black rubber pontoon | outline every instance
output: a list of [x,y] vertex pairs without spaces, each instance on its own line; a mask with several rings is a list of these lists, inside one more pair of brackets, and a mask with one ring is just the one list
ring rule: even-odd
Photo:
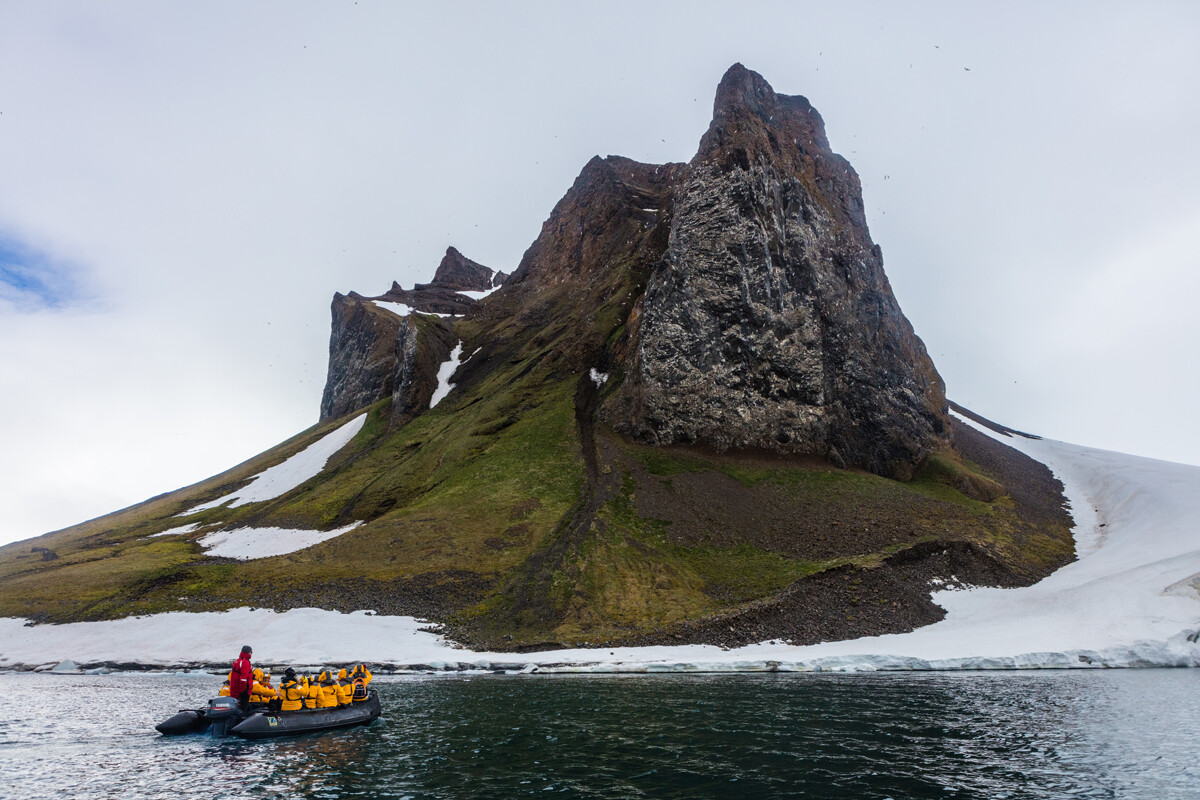
[[165,735],[181,735],[210,731],[216,736],[224,736],[232,726],[241,721],[245,715],[239,708],[236,699],[228,697],[218,697],[210,700],[206,708],[193,710],[183,710],[155,726],[158,731]]
[[330,730],[370,723],[381,715],[381,704],[377,692],[371,689],[366,700],[332,708],[285,712],[262,712],[254,713],[233,727],[230,731],[233,735],[248,739],[260,739]]
[[241,712],[235,699],[227,697],[212,698],[207,708],[181,711],[156,726],[156,730],[165,735],[180,735],[209,732],[218,738],[230,734],[249,739],[270,738],[331,730],[369,723],[381,716],[381,703],[376,690],[369,690],[367,699],[334,708],[293,711],[271,711],[264,705],[251,706],[249,713]]

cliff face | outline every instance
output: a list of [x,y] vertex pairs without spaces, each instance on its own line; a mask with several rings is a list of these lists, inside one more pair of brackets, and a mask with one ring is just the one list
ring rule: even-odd
[[450,328],[439,320],[410,315],[404,318],[395,341],[395,365],[392,379],[390,425],[397,428],[427,409],[438,384],[437,377],[439,366],[450,358],[450,354],[457,340]]
[[[351,291],[350,295],[335,294],[332,306],[332,320],[327,379],[321,403],[320,421],[335,419],[389,397],[392,401],[392,425],[402,424],[426,408],[437,384],[438,365],[447,360],[455,342],[450,324],[439,320],[440,315],[466,315],[478,301],[462,291],[487,291],[501,285],[507,276],[467,258],[450,246],[439,265],[433,281],[404,291],[396,282],[388,292],[370,299]],[[422,314],[419,321],[373,302],[401,303]]]
[[615,428],[654,445],[705,442],[719,450],[750,447],[823,456],[840,466],[855,465],[886,476],[907,478],[925,455],[949,443],[943,382],[895,300],[883,271],[881,253],[868,236],[858,176],[844,159],[830,151],[820,116],[804,98],[779,95],[757,74],[735,64],[718,87],[713,123],[675,186],[668,247],[646,288],[639,333],[623,385],[602,411]]
[[396,360],[394,343],[403,323],[402,318],[353,295],[347,296],[336,293],[331,308],[332,321],[327,378],[321,402],[320,417],[322,421],[343,416],[392,394]]

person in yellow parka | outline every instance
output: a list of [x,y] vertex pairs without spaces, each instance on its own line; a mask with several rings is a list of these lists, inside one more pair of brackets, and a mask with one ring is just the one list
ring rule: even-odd
[[350,676],[350,679],[353,686],[353,691],[352,698],[354,702],[359,702],[364,701],[368,698],[367,687],[372,678],[370,671],[364,665],[360,663],[354,669]]
[[297,680],[295,670],[289,667],[285,672],[284,678],[280,685],[279,694],[281,701],[280,711],[300,711],[307,707],[311,691],[308,685],[304,682]]
[[249,703],[267,703],[271,700],[277,697],[277,693],[270,684],[269,675],[264,673],[261,669],[256,668],[253,672],[254,680],[251,690]]
[[317,677],[317,707],[322,709],[327,708],[335,708],[338,704],[338,688],[330,670],[322,670]]
[[224,697],[230,696],[230,675],[227,676],[219,692],[219,696]]
[[365,686],[372,681],[372,675],[365,665],[360,663],[354,664],[347,668],[348,674],[348,679],[352,681],[357,678],[361,678]]
[[314,685],[313,676],[306,674],[300,678],[301,685],[304,692],[304,698],[303,707],[306,709],[312,709],[316,708],[317,694],[316,686]]
[[338,673],[337,687],[338,691],[338,701],[339,705],[349,705],[353,700],[354,683],[349,679],[346,668],[341,668]]

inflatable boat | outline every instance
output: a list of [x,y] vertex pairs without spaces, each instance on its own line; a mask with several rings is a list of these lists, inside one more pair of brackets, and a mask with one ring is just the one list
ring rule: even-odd
[[381,716],[382,710],[378,694],[375,690],[369,690],[367,699],[338,707],[292,711],[272,711],[266,706],[251,706],[248,713],[239,709],[236,699],[227,697],[212,698],[206,708],[181,711],[154,727],[163,735],[178,735],[207,732],[219,738],[230,734],[248,739],[258,739],[318,732],[370,723]]

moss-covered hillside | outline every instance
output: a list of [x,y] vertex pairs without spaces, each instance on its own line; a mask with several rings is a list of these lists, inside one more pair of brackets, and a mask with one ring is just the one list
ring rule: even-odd
[[[596,384],[554,375],[536,355],[517,359],[397,430],[388,430],[389,400],[374,405],[361,432],[314,479],[276,500],[186,514],[188,508],[222,496],[265,468],[296,452],[345,420],[315,428],[222,476],[77,527],[0,548],[0,614],[50,622],[241,606],[359,608],[423,616],[447,623],[456,637],[496,649],[683,640],[733,643],[777,636],[806,641],[907,629],[939,617],[927,598],[930,578],[1002,585],[1029,583],[1072,558],[1069,524],[1056,487],[1045,468],[965,428],[958,430],[959,451],[932,455],[912,482],[900,482],[823,463],[763,453],[720,454],[687,447],[654,448],[625,439],[602,427],[580,426],[580,395]],[[238,526],[328,529],[361,520],[366,524],[326,542],[288,555],[245,561],[208,557],[196,542],[209,531]],[[202,523],[190,534],[152,535],[190,523]]]

